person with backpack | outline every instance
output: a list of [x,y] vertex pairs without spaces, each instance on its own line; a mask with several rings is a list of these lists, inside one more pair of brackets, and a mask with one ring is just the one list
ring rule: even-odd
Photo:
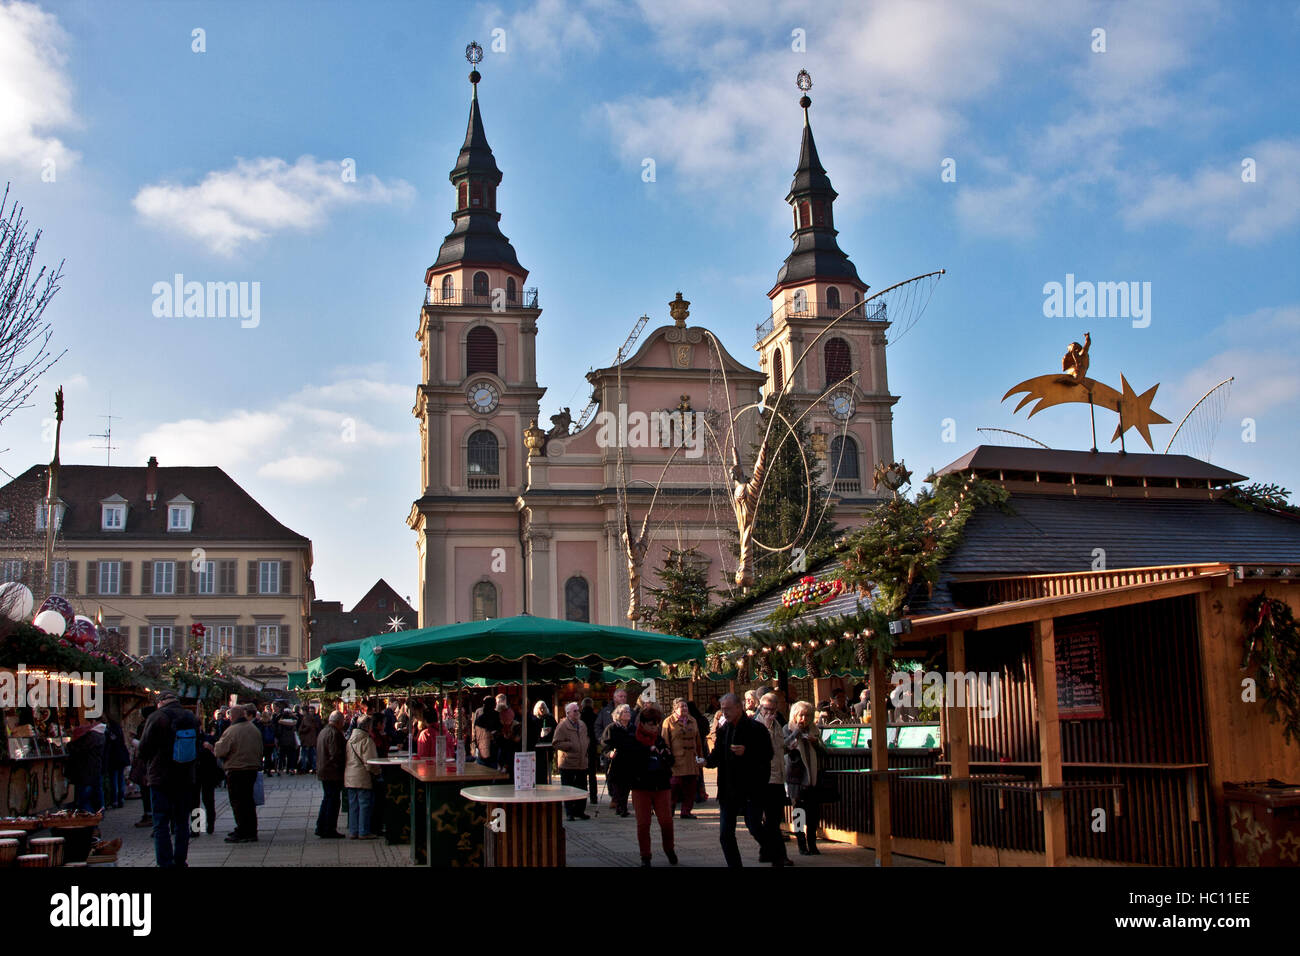
[[186,867],[190,832],[190,812],[197,804],[197,780],[196,776],[199,726],[197,718],[182,706],[174,691],[164,691],[159,697],[159,708],[146,722],[140,740],[139,757],[146,762],[145,781],[150,790],[156,862],[160,868]]

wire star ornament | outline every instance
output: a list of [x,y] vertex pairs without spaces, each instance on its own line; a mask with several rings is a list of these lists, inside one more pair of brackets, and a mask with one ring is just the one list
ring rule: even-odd
[[392,632],[398,632],[404,630],[406,626],[405,621],[399,616],[394,615],[388,620],[387,631]]

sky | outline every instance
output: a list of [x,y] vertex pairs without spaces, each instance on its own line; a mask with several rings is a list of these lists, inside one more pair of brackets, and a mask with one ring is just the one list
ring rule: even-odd
[[[64,261],[62,286],[45,313],[60,358],[29,404],[0,425],[0,468],[13,475],[49,458],[53,388],[66,389],[63,462],[101,464],[110,412],[114,464],[220,465],[288,527],[313,539],[317,596],[351,605],[380,577],[414,597],[417,538],[404,521],[418,495],[417,328],[423,275],[449,228],[454,195],[447,178],[464,136],[469,97],[465,44],[482,43],[480,106],[503,181],[497,194],[503,225],[540,296],[538,367],[543,416],[585,405],[587,368],[608,365],[639,314],[667,324],[667,303],[679,290],[692,302],[691,321],[714,330],[733,354],[755,367],[754,327],[772,311],[766,296],[791,245],[787,193],[802,134],[795,73],[810,71],[813,129],[835,189],[839,242],[873,290],[940,267],[947,270],[919,324],[888,350],[896,452],[919,477],[1010,428],[1057,448],[1089,448],[1087,408],[1067,405],[1029,419],[1000,397],[1015,382],[1056,370],[1068,343],[1092,332],[1090,376],[1119,388],[1121,372],[1139,393],[1159,382],[1154,408],[1176,424],[1209,388],[1234,375],[1227,403],[1204,408],[1177,446],[1256,479],[1299,489],[1300,334],[1300,4],[1293,2],[850,2],[541,0],[495,5],[412,2],[0,2],[0,175],[41,235],[39,263]],[[1137,283],[1149,308],[1143,318],[1049,316],[1045,285],[1072,281]],[[184,281],[249,283],[246,317],[190,317],[169,311],[154,287]],[[1107,450],[1114,417],[1098,411],[1099,444]],[[1160,453],[1173,425],[1152,429]]]

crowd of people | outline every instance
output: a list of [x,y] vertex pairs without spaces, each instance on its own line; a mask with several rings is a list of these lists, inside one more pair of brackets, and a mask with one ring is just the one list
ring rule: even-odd
[[805,700],[794,703],[787,718],[772,687],[710,699],[707,717],[692,700],[675,699],[666,714],[650,699],[629,702],[627,691],[619,687],[599,710],[591,698],[567,702],[558,721],[545,701],[536,701],[522,720],[520,703],[502,694],[484,696],[472,714],[449,698],[370,701],[322,716],[315,706],[235,705],[219,709],[204,725],[170,693],[164,693],[131,741],[113,721],[75,728],[69,748],[68,774],[81,809],[123,806],[128,785],[139,788],[144,812],[136,827],[152,826],[158,866],[185,866],[191,834],[191,810],[203,808],[201,832],[215,832],[215,789],[225,786],[235,825],[226,843],[257,842],[260,777],[314,774],[323,791],[314,833],[318,838],[372,840],[383,834],[384,784],[375,760],[409,744],[421,760],[457,754],[512,775],[526,725],[529,745],[553,752],[561,783],[588,793],[564,805],[568,821],[589,820],[588,805],[599,805],[602,776],[614,814],[634,818],[642,866],[652,864],[652,830],[657,823],[663,857],[675,865],[674,820],[695,820],[695,807],[709,801],[704,768],[715,769],[721,855],[729,867],[743,865],[735,830],[740,820],[759,847],[759,863],[791,866],[782,829],[786,805],[795,807],[795,839],[800,854],[816,854],[821,804],[832,797],[823,770],[826,754],[817,725],[858,719],[868,700],[863,690],[858,706],[846,707],[843,690],[817,708]]

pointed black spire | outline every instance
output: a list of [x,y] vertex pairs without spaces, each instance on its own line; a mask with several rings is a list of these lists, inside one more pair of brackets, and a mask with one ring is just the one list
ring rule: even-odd
[[815,278],[849,281],[865,288],[848,256],[839,248],[833,223],[833,203],[837,195],[818,155],[809,117],[810,98],[806,94],[811,85],[811,78],[801,69],[797,82],[805,93],[798,101],[804,112],[804,124],[799,162],[786,201],[792,206],[795,215],[794,246],[777,276],[777,285],[807,281]]
[[[480,110],[477,91],[481,76],[476,68],[469,75],[472,91],[466,137],[449,178],[456,190],[457,204],[452,217],[454,226],[441,245],[437,258],[429,272],[457,263],[505,267],[525,273],[509,240],[499,229],[500,214],[496,206],[496,190],[503,177],[488,143]],[[482,49],[472,42],[466,50],[467,60],[476,65],[482,57]]]

